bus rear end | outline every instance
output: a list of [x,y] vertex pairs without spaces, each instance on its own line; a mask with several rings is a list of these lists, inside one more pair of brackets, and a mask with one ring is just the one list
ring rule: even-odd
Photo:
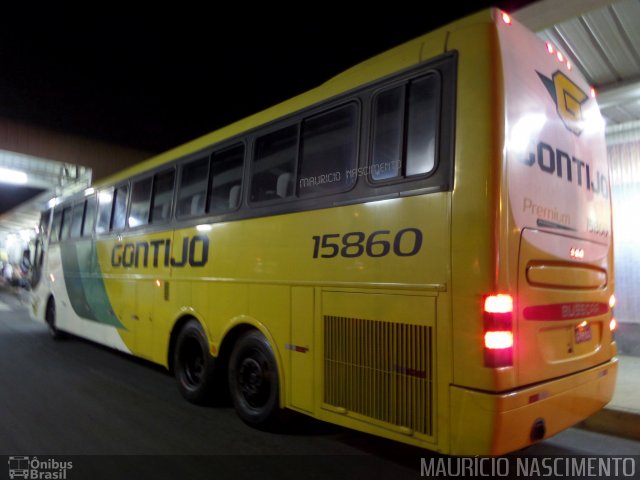
[[603,121],[590,86],[555,46],[544,42],[502,12],[494,11],[493,49],[497,90],[494,118],[502,118],[504,123],[495,127],[501,144],[494,155],[495,217],[486,231],[494,240],[494,269],[490,284],[482,284],[475,306],[482,327],[474,354],[483,371],[475,380],[466,380],[467,385],[451,387],[452,420],[451,452],[455,454],[500,454],[519,449],[576,424],[601,409],[612,398],[617,367],[613,313],[614,289],[610,194]]

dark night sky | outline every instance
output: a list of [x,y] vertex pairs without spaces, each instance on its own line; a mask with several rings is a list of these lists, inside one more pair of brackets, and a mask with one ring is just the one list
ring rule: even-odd
[[[4,12],[0,19],[0,115],[33,124],[156,152],[175,146],[318,85],[332,76],[369,57],[491,3],[486,1],[466,2],[466,6],[442,4],[429,12],[430,1],[416,11],[417,2],[385,2],[382,7],[368,6],[365,12],[349,13],[321,4],[321,9],[296,6],[294,10],[279,10],[269,2],[269,9],[240,2],[234,10],[218,11],[217,3],[178,7],[172,4],[170,9],[155,6],[146,11],[132,11],[130,5],[119,10],[109,2],[110,11],[103,11],[100,4],[88,4],[86,12],[59,6],[58,2],[44,10],[39,6],[16,13]],[[509,11],[529,2],[525,0],[492,2]]]

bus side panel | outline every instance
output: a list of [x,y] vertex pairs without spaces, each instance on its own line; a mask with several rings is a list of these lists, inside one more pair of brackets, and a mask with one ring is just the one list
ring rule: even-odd
[[[445,300],[449,276],[449,193],[429,194],[313,211],[216,224],[210,227],[175,231],[175,246],[190,244],[195,236],[206,237],[209,247],[206,265],[199,250],[195,250],[195,263],[172,269],[172,296],[177,284],[191,302],[191,307],[204,321],[212,343],[212,352],[217,352],[225,334],[232,326],[243,322],[257,326],[272,339],[282,378],[282,396],[285,405],[321,418],[339,416],[343,425],[387,436],[409,437],[416,443],[425,442],[434,443],[441,415],[439,404],[448,405],[449,360],[448,304]],[[386,370],[375,380],[366,376],[375,362],[386,362]],[[343,338],[343,346],[328,350],[328,338]],[[404,403],[391,403],[391,391],[404,392]],[[350,392],[337,393],[333,388],[349,388]],[[415,401],[415,408],[406,407]]]

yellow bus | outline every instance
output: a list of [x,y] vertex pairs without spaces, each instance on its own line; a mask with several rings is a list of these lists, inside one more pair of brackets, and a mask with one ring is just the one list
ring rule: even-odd
[[273,426],[287,408],[326,421],[420,447],[454,455],[500,454],[520,449],[569,427],[601,409],[612,397],[617,369],[614,337],[611,211],[603,122],[589,85],[561,54],[499,10],[491,9],[457,21],[355,66],[313,90],[123,171],[79,194],[58,200],[42,221],[44,245],[36,270],[41,280],[33,288],[33,312],[57,337],[65,331],[158,363],[174,372],[180,392],[191,402],[204,402],[227,391],[241,419],[259,428]]

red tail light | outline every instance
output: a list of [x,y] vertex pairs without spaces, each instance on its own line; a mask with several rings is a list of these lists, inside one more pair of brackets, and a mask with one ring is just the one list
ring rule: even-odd
[[486,367],[495,368],[509,366],[513,365],[513,299],[511,295],[505,294],[498,294],[485,297],[484,302],[484,363]]
[[513,347],[513,333],[510,331],[489,331],[485,333],[484,341],[485,339],[485,348],[493,350],[496,349],[504,349]]

